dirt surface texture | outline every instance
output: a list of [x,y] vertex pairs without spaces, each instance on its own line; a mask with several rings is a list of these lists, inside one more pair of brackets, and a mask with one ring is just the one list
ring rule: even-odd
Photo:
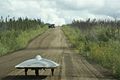
[[[29,43],[29,44],[25,49],[17,51],[13,53],[0,57],[0,80],[116,80],[108,76],[104,75],[103,73],[107,73],[104,71],[102,74],[101,71],[96,68],[86,60],[86,59],[69,47],[68,41],[64,34],[62,30],[58,27],[53,29],[52,28],[48,30],[40,36],[35,39]],[[24,70],[20,69],[15,69],[15,65],[16,65],[24,61],[35,57],[36,55],[40,55],[44,58],[46,58],[54,61],[60,64],[60,66],[56,68],[54,72],[54,76],[52,76],[51,72],[52,71],[48,69],[44,70],[40,70],[39,72],[39,76],[35,76],[35,71],[33,70],[28,70],[28,74],[29,75],[25,76]]]

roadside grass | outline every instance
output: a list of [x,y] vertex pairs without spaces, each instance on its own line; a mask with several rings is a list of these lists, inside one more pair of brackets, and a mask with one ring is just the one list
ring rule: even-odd
[[29,41],[38,35],[39,35],[46,31],[47,30],[47,26],[43,26],[42,28],[39,24],[39,26],[35,28],[31,28],[23,31],[24,30],[15,30],[15,29],[3,31],[0,32],[0,56],[4,55],[13,51],[20,49],[25,48]]
[[73,45],[73,47],[77,48],[79,50],[80,54],[86,57],[87,58],[92,60],[96,62],[104,67],[109,69],[112,70],[113,75],[115,75],[115,77],[120,78],[120,35],[117,31],[117,29],[114,29],[114,33],[112,33],[113,28],[109,27],[99,27],[97,26],[93,28],[88,30],[88,29],[83,31],[77,27],[63,26],[62,30],[63,30],[65,35],[67,36],[69,40]]

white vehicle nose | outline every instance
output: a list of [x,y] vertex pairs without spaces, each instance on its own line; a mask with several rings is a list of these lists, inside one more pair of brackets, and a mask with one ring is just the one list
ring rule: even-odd
[[35,57],[37,60],[41,60],[43,58],[39,55],[38,55]]

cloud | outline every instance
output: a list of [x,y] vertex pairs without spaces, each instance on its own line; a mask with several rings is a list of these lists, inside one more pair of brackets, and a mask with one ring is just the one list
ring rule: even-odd
[[73,10],[78,10],[91,9],[89,10],[96,8],[97,7],[98,8],[104,5],[104,0],[97,0],[97,3],[96,0],[61,0],[57,2],[60,3],[62,8],[62,9]]
[[0,11],[0,15],[6,17],[8,15],[14,16],[17,17],[21,17],[19,16],[25,17],[27,16],[31,18],[40,18],[45,22],[53,23],[57,25],[66,24],[64,23],[69,23],[74,19],[81,19],[85,20],[85,19],[89,18],[106,19],[104,18],[110,19],[114,19],[116,17],[120,18],[120,0],[4,0],[0,0],[0,6],[1,4]]

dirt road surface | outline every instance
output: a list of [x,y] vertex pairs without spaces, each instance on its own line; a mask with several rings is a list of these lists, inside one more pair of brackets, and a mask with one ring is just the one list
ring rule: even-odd
[[[92,65],[88,62],[80,55],[73,50],[69,48],[69,44],[67,42],[66,38],[63,33],[61,29],[60,28],[56,28],[54,29],[50,29],[44,33],[43,34],[32,41],[31,42],[26,49],[15,52],[11,54],[10,54],[0,57],[0,80],[114,80],[109,77],[104,75]],[[45,58],[52,60],[60,64],[60,65],[56,70],[55,68],[54,76],[51,75],[51,71],[49,70],[45,70],[40,71],[40,75],[39,76],[35,76],[34,70],[29,70],[28,72],[28,76],[25,76],[24,74],[24,70],[21,70],[15,69],[15,65],[22,62],[23,61],[28,59],[33,58],[38,54]]]

